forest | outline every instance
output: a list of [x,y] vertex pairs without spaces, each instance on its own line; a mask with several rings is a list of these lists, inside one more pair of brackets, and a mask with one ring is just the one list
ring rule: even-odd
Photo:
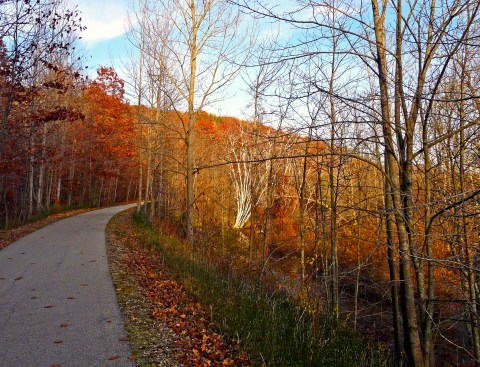
[[[77,47],[83,29],[80,11],[61,0],[0,1],[0,222],[4,229],[37,219],[52,211],[77,207],[99,207],[127,201],[137,201],[137,211],[151,226],[180,240],[189,258],[227,268],[294,298],[313,318],[327,316],[346,322],[353,329],[388,348],[395,366],[480,366],[480,144],[480,52],[480,2],[473,0],[347,0],[293,1],[282,7],[258,0],[139,0],[132,9],[130,39],[137,53],[128,61],[128,76],[123,79],[111,66],[99,67],[94,78],[88,76]],[[207,112],[209,105],[226,99],[237,79],[243,80],[248,98],[243,118]]]

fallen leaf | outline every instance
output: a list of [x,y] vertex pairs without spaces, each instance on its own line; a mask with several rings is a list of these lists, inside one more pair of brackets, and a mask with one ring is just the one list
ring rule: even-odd
[[131,340],[127,337],[122,337],[118,339],[120,340],[118,341],[123,341],[127,342]]
[[[181,283],[170,278],[170,274],[161,268],[164,264],[163,259],[149,252],[141,241],[128,234],[126,238],[122,239],[119,244],[123,251],[119,256],[118,261],[125,265],[128,271],[134,274],[147,298],[152,302],[153,308],[148,312],[152,320],[160,320],[177,334],[182,336],[174,342],[180,353],[177,356],[182,365],[194,367],[250,366],[251,364],[248,358],[228,358],[229,355],[236,355],[237,347],[212,330],[213,324],[210,319],[208,311],[204,309]],[[126,316],[134,322],[139,319],[138,314],[132,313]],[[116,286],[117,293],[120,288],[126,289],[122,286]]]
[[65,328],[69,326],[69,324],[67,323],[63,323],[59,326],[62,328]]
[[13,280],[17,281],[18,280],[23,279],[23,277],[21,276],[18,277]]
[[118,355],[114,355],[110,357],[109,356],[108,360],[116,360],[120,358],[122,358]]
[[87,284],[81,284],[80,286],[84,287],[89,285]]
[[128,358],[128,359],[132,361],[134,361],[138,358],[137,357],[133,355]]
[[54,343],[57,344],[62,344],[63,342],[63,340],[55,340]]
[[51,305],[48,305],[43,308],[52,308],[55,306]]
[[72,296],[68,296],[70,297],[67,297],[67,299],[71,300],[76,299],[76,298]]

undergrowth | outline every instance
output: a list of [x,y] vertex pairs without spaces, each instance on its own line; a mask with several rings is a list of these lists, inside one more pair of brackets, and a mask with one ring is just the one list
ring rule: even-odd
[[185,243],[153,227],[144,221],[141,216],[136,216],[135,221],[145,243],[153,251],[161,251],[167,265],[197,296],[202,304],[210,309],[212,320],[217,323],[223,332],[240,341],[247,351],[253,364],[257,366],[316,366],[373,366],[378,367],[391,365],[388,350],[384,345],[372,343],[366,338],[353,331],[345,322],[328,315],[310,314],[295,300],[285,294],[272,291],[260,283],[245,278],[227,269],[221,269],[210,263],[200,260],[193,261]]

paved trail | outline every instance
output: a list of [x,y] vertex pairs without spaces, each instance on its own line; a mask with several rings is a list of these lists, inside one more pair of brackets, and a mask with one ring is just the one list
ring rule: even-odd
[[130,205],[97,210],[59,221],[29,235],[0,251],[0,367],[50,367],[56,365],[63,367],[135,366],[128,358],[131,354],[129,343],[125,341],[125,331],[107,264],[105,244],[105,226],[109,219],[118,212],[127,209]]

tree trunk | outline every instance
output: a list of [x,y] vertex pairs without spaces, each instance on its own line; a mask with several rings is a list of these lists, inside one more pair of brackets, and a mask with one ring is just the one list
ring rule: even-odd
[[44,123],[43,126],[42,141],[40,159],[40,164],[38,176],[37,198],[36,209],[36,213],[40,212],[43,208],[43,197],[44,187],[45,165],[45,156],[46,150],[47,136],[48,128],[47,123]]
[[382,124],[386,158],[385,163],[388,168],[388,174],[386,178],[389,182],[392,195],[392,206],[394,210],[395,221],[397,226],[397,236],[399,244],[400,258],[400,284],[402,313],[404,332],[404,343],[406,352],[410,365],[417,367],[425,367],[421,346],[415,303],[414,284],[412,279],[411,258],[407,227],[405,221],[399,181],[400,176],[394,151],[394,144],[392,136],[389,100],[389,90],[385,33],[386,2],[384,1],[381,15],[378,0],[372,0],[372,9],[374,17],[374,27],[376,43],[378,70],[378,80],[380,88]]
[[194,174],[193,170],[194,166],[194,132],[196,120],[195,101],[195,88],[197,61],[198,52],[197,47],[197,40],[198,26],[196,16],[196,5],[194,0],[190,0],[189,4],[192,23],[190,45],[190,72],[188,92],[188,124],[186,134],[187,162],[186,167],[187,202],[186,215],[186,221],[187,241],[192,247],[194,243],[194,230],[193,226],[194,220],[194,204],[195,200],[194,195]]

